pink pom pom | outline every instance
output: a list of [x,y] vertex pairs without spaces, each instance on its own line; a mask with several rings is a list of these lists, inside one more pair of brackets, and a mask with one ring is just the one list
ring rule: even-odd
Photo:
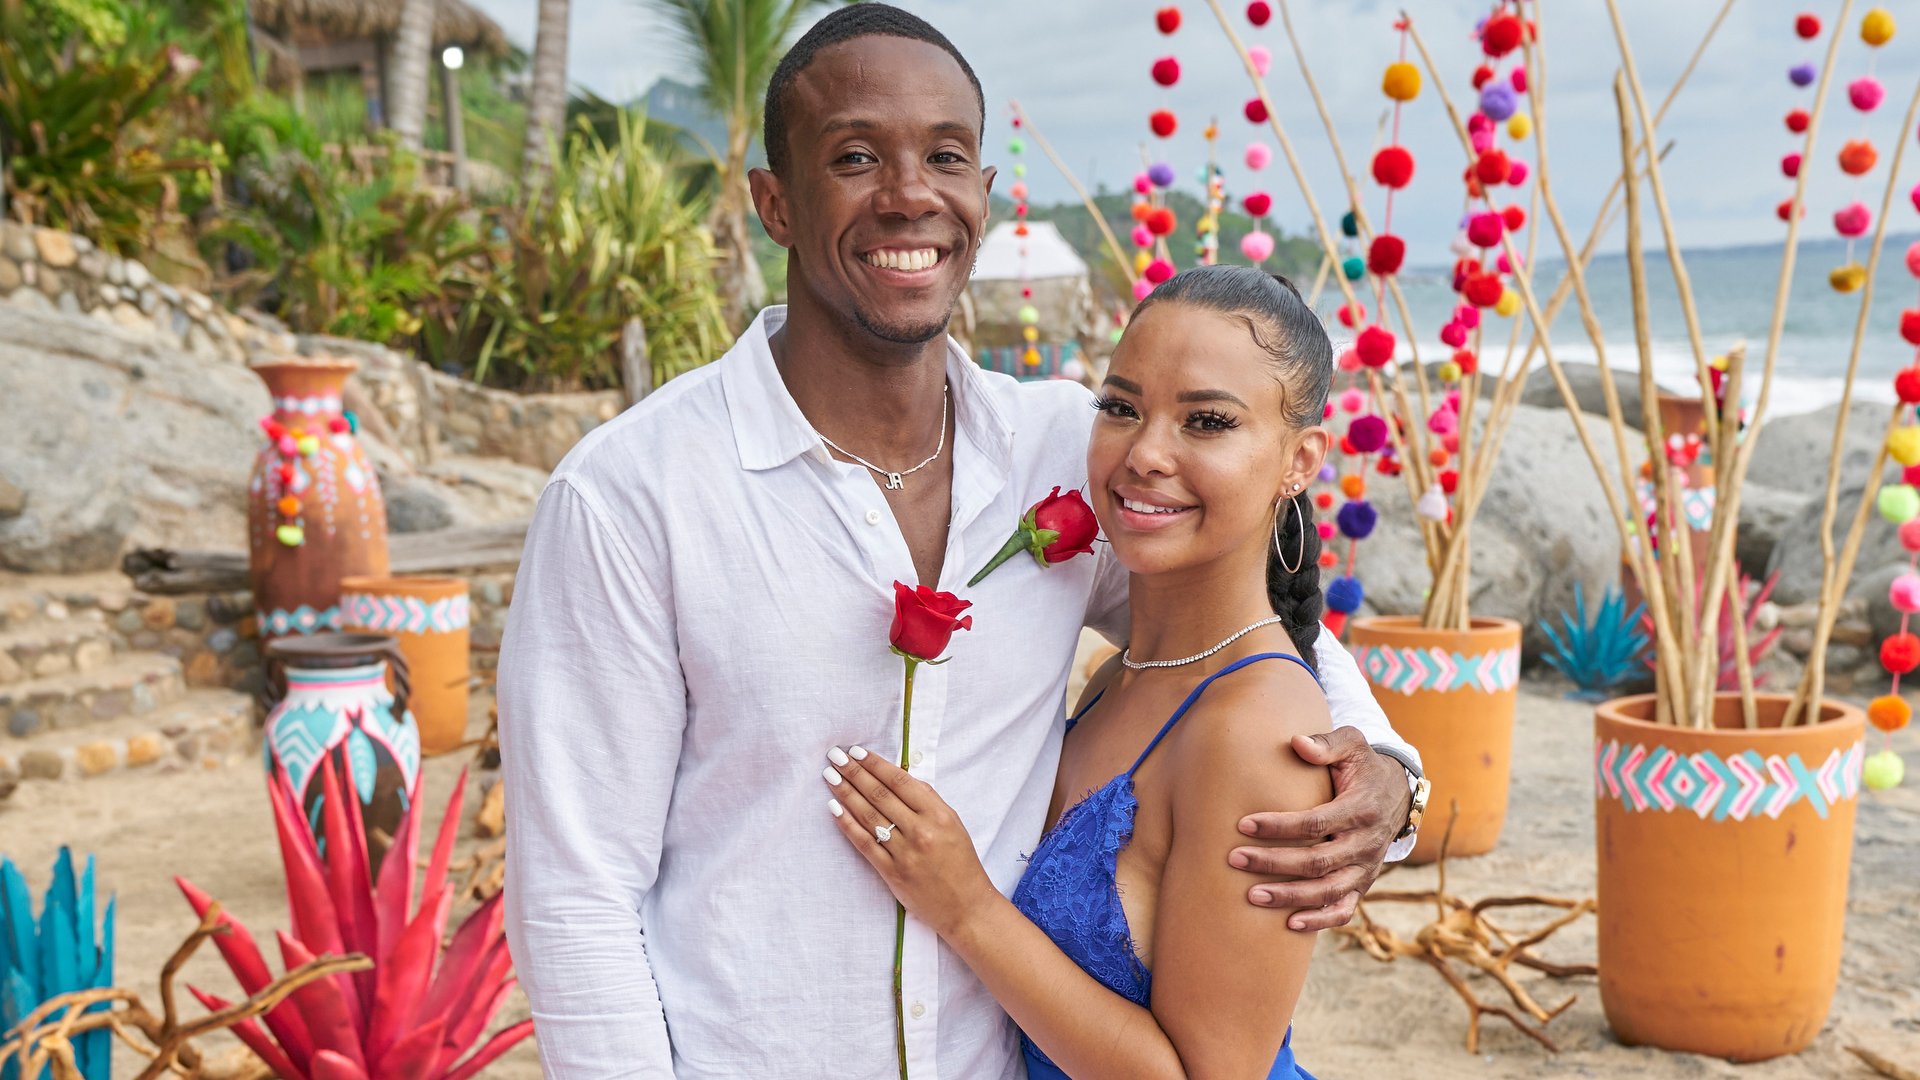
[[1358,371],[1362,365],[1357,352],[1349,347],[1341,351],[1336,358],[1337,365],[1341,371],[1348,372]]
[[1148,194],[1152,189],[1152,183],[1150,177],[1144,172],[1136,175],[1133,182],[1134,190],[1139,194]]
[[1877,108],[1885,96],[1885,89],[1878,79],[1871,76],[1863,76],[1852,81],[1848,87],[1848,96],[1853,107],[1862,112],[1869,112]]
[[1844,236],[1855,237],[1865,233],[1871,224],[1871,214],[1864,203],[1855,201],[1834,214],[1834,224],[1837,232]]
[[1329,401],[1323,407],[1323,419],[1329,419],[1334,415],[1335,407],[1333,402]]
[[1898,538],[1903,549],[1912,552],[1920,552],[1920,517],[1899,525]]
[[1496,260],[1496,265],[1499,272],[1504,274],[1513,272],[1512,261],[1507,253],[1503,251],[1498,256]]
[[1481,319],[1479,310],[1470,304],[1462,304],[1455,308],[1453,320],[1470,330],[1478,327]]
[[1920,240],[1909,246],[1905,257],[1906,265],[1912,275],[1920,278]]
[[1910,200],[1917,210],[1920,210],[1920,184],[1917,184],[1910,193]]
[[1519,186],[1524,184],[1529,174],[1529,169],[1525,162],[1518,160],[1511,160],[1507,178],[1507,183],[1513,186]]
[[1134,282],[1132,292],[1136,301],[1144,300],[1153,290],[1154,284],[1142,277]]
[[1268,72],[1272,58],[1270,50],[1265,45],[1254,45],[1247,48],[1248,56],[1258,74],[1264,76]]
[[[1359,412],[1365,407],[1366,401],[1365,393],[1355,388],[1343,392],[1340,398],[1339,403],[1341,410],[1350,414]],[[1356,353],[1355,358],[1357,366],[1358,359]]]
[[1470,242],[1479,247],[1490,248],[1499,244],[1504,231],[1504,222],[1499,214],[1491,212],[1481,212],[1473,215],[1469,220],[1467,228],[1467,236]]
[[1428,427],[1431,432],[1437,435],[1443,436],[1457,432],[1459,419],[1457,413],[1445,408],[1435,410],[1428,420]]
[[1524,67],[1516,67],[1510,74],[1510,84],[1515,92],[1521,94],[1527,93],[1528,89],[1527,75]]
[[1457,431],[1445,434],[1441,436],[1441,446],[1450,453],[1457,453],[1459,448],[1459,436]]
[[1316,522],[1316,527],[1322,540],[1324,541],[1332,539],[1335,530],[1335,526],[1333,522],[1325,521]]
[[1259,231],[1254,231],[1243,236],[1241,242],[1241,253],[1251,262],[1260,263],[1272,255],[1275,244],[1274,238],[1269,234]]
[[1023,201],[1027,199],[1029,194],[1029,189],[1024,181],[1016,181],[1011,187],[1009,191],[1010,197],[1017,201]]
[[298,453],[298,442],[289,434],[281,435],[277,442],[277,450],[283,456],[291,457]]
[[1153,244],[1154,238],[1150,229],[1144,224],[1136,225],[1131,235],[1132,242],[1137,247],[1145,248]]
[[1920,576],[1910,572],[1897,576],[1891,583],[1889,590],[1889,599],[1895,609],[1905,614],[1912,614],[1920,612]]
[[1492,131],[1494,126],[1492,119],[1484,114],[1476,111],[1468,117],[1467,127],[1470,134],[1485,131]]
[[1484,153],[1492,148],[1494,144],[1494,132],[1490,129],[1483,129],[1469,133],[1471,144],[1476,154]]
[[1442,342],[1452,348],[1461,348],[1468,339],[1468,328],[1457,322],[1450,322],[1442,327],[1439,335]]
[[1273,152],[1271,148],[1262,142],[1253,142],[1246,147],[1244,158],[1247,168],[1257,171],[1265,168],[1272,160]]

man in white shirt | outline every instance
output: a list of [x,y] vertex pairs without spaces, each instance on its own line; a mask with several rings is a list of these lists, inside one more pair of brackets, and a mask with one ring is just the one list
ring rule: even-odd
[[[997,886],[1010,893],[1041,830],[1058,759],[1068,669],[1083,625],[1116,636],[1126,629],[1126,571],[1105,553],[1042,569],[1027,559],[963,588],[1041,495],[1084,485],[1090,398],[1074,383],[1022,384],[978,369],[943,333],[984,227],[993,170],[979,164],[985,108],[976,78],[947,40],[915,17],[875,2],[835,11],[797,44],[769,85],[765,140],[771,168],[752,174],[755,203],[770,236],[789,250],[788,307],[768,309],[718,363],[681,377],[585,439],[553,473],[530,531],[503,650],[499,692],[509,829],[507,927],[519,976],[530,998],[548,1077],[871,1078],[894,1074],[893,899],[820,810],[821,755],[833,744],[898,749],[901,661],[887,650],[894,581],[929,584],[972,600],[973,628],[915,680],[912,773],[935,784],[966,823]],[[1293,910],[1297,929],[1341,924],[1409,819],[1411,749],[1393,734],[1349,656],[1325,634],[1316,653],[1338,729],[1295,750],[1335,770],[1336,801],[1307,814],[1253,815],[1242,829],[1258,839],[1324,838],[1308,848],[1249,846],[1221,856],[1252,873],[1303,878],[1275,886],[1249,880],[1249,902]],[[913,1080],[1017,1080],[1023,1069],[1010,1024],[985,989],[925,926],[909,923],[904,956],[907,1062]]]

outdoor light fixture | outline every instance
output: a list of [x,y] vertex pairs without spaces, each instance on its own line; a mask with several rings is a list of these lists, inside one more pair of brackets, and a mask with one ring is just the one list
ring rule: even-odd
[[444,66],[450,70],[460,70],[464,63],[464,52],[460,46],[449,46],[443,51],[441,59]]

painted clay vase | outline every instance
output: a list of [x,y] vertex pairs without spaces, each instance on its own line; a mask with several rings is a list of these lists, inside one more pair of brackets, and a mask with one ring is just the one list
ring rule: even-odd
[[[1674,511],[1685,520],[1694,567],[1705,567],[1709,553],[1711,524],[1716,504],[1715,470],[1708,454],[1704,449],[1697,459],[1684,467],[1686,481]],[[1703,400],[1697,395],[1682,395],[1662,391],[1657,395],[1656,402],[1662,429],[1669,438],[1704,434],[1705,416]],[[1622,555],[1621,578],[1626,607],[1630,611],[1641,603],[1644,597],[1627,557]],[[1651,478],[1642,477],[1635,485],[1642,516],[1652,519],[1658,509]]]
[[1737,693],[1717,696],[1712,729],[1653,724],[1654,695],[1618,698],[1595,707],[1595,742],[1598,967],[1602,1003],[1609,1024],[1622,1042],[1750,1062],[1800,1051],[1822,1031],[1840,971],[1854,823],[1865,756],[1864,713],[1831,700],[1822,705],[1819,724],[1780,728],[1790,698],[1783,694],[1756,694],[1758,728],[1744,727]]
[[388,568],[386,514],[376,474],[357,441],[340,399],[345,380],[357,365],[349,359],[299,358],[253,366],[273,395],[274,413],[261,421],[266,444],[256,458],[249,482],[249,562],[254,601],[262,637],[271,638],[341,629],[339,580],[350,575],[386,575]]
[[1431,862],[1438,858],[1451,818],[1453,831],[1446,850],[1449,857],[1483,854],[1494,848],[1503,826],[1508,802],[1513,728],[1520,666],[1520,624],[1507,618],[1473,618],[1467,631],[1424,629],[1418,617],[1381,616],[1356,619],[1350,624],[1349,647],[1395,730],[1418,750],[1431,788],[1428,808],[1409,862]]
[[312,824],[320,821],[325,789],[320,766],[330,758],[342,790],[357,803],[369,834],[393,837],[418,785],[421,757],[418,728],[408,708],[408,671],[396,639],[384,635],[320,633],[279,638],[266,645],[267,696],[271,706],[265,724],[266,768],[283,773]]
[[449,751],[464,741],[468,716],[469,684],[469,593],[467,580],[450,577],[349,577],[342,580],[341,609],[346,630],[395,637],[407,662],[411,692],[408,704],[417,721],[423,753],[432,754]]

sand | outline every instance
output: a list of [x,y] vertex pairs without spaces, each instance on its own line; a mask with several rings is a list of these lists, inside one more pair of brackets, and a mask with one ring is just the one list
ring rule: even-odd
[[[1920,1069],[1920,780],[1862,799],[1858,820],[1847,942],[1840,988],[1827,1026],[1811,1049],[1795,1057],[1746,1066],[1618,1044],[1606,1030],[1594,979],[1584,977],[1537,989],[1543,1002],[1578,993],[1578,1001],[1547,1028],[1563,1049],[1554,1056],[1497,1020],[1487,1020],[1478,1056],[1463,1050],[1466,1009],[1431,969],[1407,961],[1384,965],[1323,935],[1296,1024],[1296,1047],[1303,1063],[1321,1077],[1737,1077],[1747,1079],[1871,1077],[1843,1048],[1858,1043]],[[61,841],[98,854],[103,884],[119,896],[120,984],[152,996],[161,964],[196,921],[170,881],[179,873],[220,899],[263,939],[286,920],[276,847],[258,773],[245,763],[212,773],[135,773],[86,782],[28,785],[0,810],[0,848],[21,863],[37,890]],[[1530,891],[1585,897],[1594,886],[1590,709],[1562,698],[1560,686],[1529,681],[1520,700],[1511,812],[1499,850],[1449,867],[1452,891],[1469,898]],[[1555,936],[1544,952],[1563,963],[1592,960],[1594,925],[1589,918]],[[432,824],[462,762],[440,758],[425,767]],[[187,969],[186,978],[223,994],[234,985],[210,946]],[[539,1076],[535,1048],[525,1044],[485,1073],[514,1080]],[[1385,879],[1393,889],[1427,886],[1434,872],[1426,868],[1391,872]],[[1910,730],[1895,743],[1920,768],[1920,741]],[[526,1003],[516,997],[503,1012],[502,1023],[525,1017]],[[116,1075],[133,1075],[135,1058],[117,1051]],[[1402,915],[1392,919],[1405,931],[1420,920]],[[480,843],[469,836],[462,839],[461,854]]]

